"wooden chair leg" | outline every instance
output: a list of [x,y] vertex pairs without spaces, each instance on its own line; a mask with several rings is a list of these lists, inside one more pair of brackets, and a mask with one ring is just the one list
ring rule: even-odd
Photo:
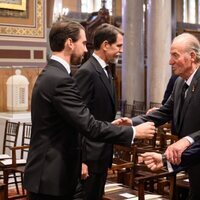
[[17,193],[18,194],[20,194],[18,183],[17,178],[17,176],[15,172],[13,172],[13,176],[14,180]]

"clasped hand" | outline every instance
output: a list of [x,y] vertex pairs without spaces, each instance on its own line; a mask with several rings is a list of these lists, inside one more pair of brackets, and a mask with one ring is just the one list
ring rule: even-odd
[[[155,133],[156,133],[156,128],[154,123],[152,122],[146,122],[144,123],[143,123],[139,125],[135,126],[135,138],[140,139],[151,139],[153,138]],[[120,118],[113,121],[112,124],[117,125],[126,125],[131,126],[132,124],[132,120],[130,118],[124,117],[122,118]]]

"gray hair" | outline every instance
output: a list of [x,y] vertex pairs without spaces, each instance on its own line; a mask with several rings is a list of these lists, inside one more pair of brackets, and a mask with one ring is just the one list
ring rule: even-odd
[[198,38],[193,35],[189,33],[183,33],[174,38],[174,40],[179,40],[185,43],[186,47],[185,51],[186,50],[187,51],[191,51],[191,50],[195,52],[196,54],[196,58],[194,62],[197,63],[199,63],[200,61],[200,43],[198,39]]

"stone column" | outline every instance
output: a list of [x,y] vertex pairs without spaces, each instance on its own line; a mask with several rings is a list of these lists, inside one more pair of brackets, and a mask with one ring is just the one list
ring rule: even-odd
[[122,0],[122,28],[125,33],[123,49],[122,60],[122,99],[127,101],[128,104],[132,104],[134,100],[140,101],[144,101],[144,49],[143,16],[143,0]]
[[168,63],[169,63],[169,56],[171,41],[171,33],[172,35],[171,26],[171,0],[148,0],[147,11],[147,107],[151,101],[152,102],[161,103],[167,83],[170,77],[171,73],[171,68]]

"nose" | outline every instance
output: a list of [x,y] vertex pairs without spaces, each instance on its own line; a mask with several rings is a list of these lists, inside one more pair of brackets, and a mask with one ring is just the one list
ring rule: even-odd
[[174,59],[170,58],[169,63],[171,65],[175,64],[174,63]]
[[88,51],[87,47],[86,46],[85,44],[84,52],[87,53]]

